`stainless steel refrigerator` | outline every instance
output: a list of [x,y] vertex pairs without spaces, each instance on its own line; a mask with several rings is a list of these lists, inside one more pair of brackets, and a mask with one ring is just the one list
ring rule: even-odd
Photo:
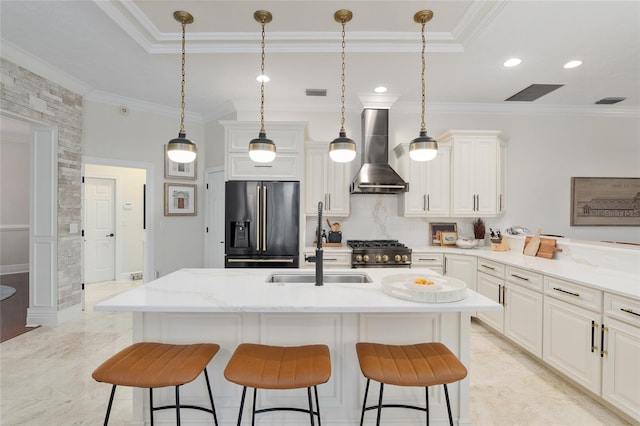
[[299,264],[299,237],[300,201],[299,182],[289,181],[227,181],[225,189],[225,268],[247,267],[260,268],[281,268],[288,267],[297,268]]

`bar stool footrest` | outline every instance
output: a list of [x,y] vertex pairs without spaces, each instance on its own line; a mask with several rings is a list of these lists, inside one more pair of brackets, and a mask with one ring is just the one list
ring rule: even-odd
[[417,406],[398,404],[384,404],[380,406],[377,405],[368,407],[367,407],[363,410],[366,411],[376,409],[377,411],[378,407],[385,408],[404,408],[411,409],[424,412],[428,412],[428,409],[423,407]]
[[[179,407],[181,409],[185,408],[186,409],[193,409],[206,412],[210,414],[215,414],[214,410],[203,407],[190,405],[186,405],[180,404]],[[153,411],[155,411],[167,409],[175,409],[178,407],[175,405],[167,405],[169,406],[153,407]]]

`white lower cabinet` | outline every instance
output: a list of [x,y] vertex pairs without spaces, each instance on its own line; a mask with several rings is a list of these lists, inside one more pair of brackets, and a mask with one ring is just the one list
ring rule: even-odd
[[476,256],[459,255],[446,253],[444,256],[444,275],[456,278],[464,281],[469,289],[476,291],[476,282],[477,260]]
[[504,318],[504,334],[513,341],[539,358],[542,358],[543,314],[543,275],[507,265],[505,275],[506,275],[505,290],[503,294]]
[[414,249],[412,252],[411,267],[414,268],[426,268],[430,269],[439,274],[444,274],[444,255],[441,253],[435,253],[425,250]]
[[[493,276],[483,272],[477,272],[477,292],[482,295],[502,305],[502,301],[504,289],[504,279]],[[478,312],[476,317],[500,333],[504,333],[504,310],[499,311],[492,311]]]
[[[340,252],[323,249],[323,268],[327,269],[346,268],[351,268],[351,251],[346,251]],[[313,250],[305,249],[303,253],[303,259],[302,268],[315,268],[315,263],[306,260],[308,256],[315,256],[315,249]]]
[[602,398],[640,422],[640,302],[614,295],[605,294],[604,323],[604,330],[602,366]]
[[544,321],[543,360],[590,391],[600,395],[601,375],[600,339],[601,315],[587,309],[561,301],[545,294],[544,307]]

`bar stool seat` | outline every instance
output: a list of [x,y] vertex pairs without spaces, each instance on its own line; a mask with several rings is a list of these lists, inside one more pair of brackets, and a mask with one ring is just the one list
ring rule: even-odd
[[[180,425],[180,408],[189,408],[208,412],[212,414],[217,426],[217,418],[206,366],[220,349],[218,344],[202,344],[180,345],[146,342],[142,342],[131,345],[112,356],[102,364],[93,372],[92,376],[97,382],[109,383],[113,385],[104,424],[107,425],[117,385],[142,388],[149,388],[150,404],[150,419],[153,426],[153,411],[176,408],[177,424]],[[179,387],[194,380],[204,372],[212,409],[189,405],[180,405],[179,398]],[[175,385],[176,405],[157,407],[153,407],[153,388],[167,387]]]
[[[448,393],[447,384],[464,379],[467,375],[467,370],[459,360],[444,344],[437,342],[406,345],[389,345],[377,343],[360,342],[355,345],[361,371],[367,379],[360,424],[362,425],[365,411],[373,409],[378,409],[377,424],[380,425],[381,408],[386,407],[407,408],[427,412],[427,425],[429,424],[428,391],[429,386],[442,384],[444,388],[450,424],[453,425]],[[396,404],[382,404],[382,400],[384,384],[403,386],[425,387],[426,403],[425,408],[415,406]],[[380,382],[380,391],[378,405],[366,407],[366,403],[370,380]]]
[[[237,425],[241,424],[242,415],[247,387],[254,388],[252,416],[252,424],[255,424],[255,414],[272,411],[296,411],[310,414],[310,423],[314,426],[314,415],[318,416],[318,424],[321,425],[320,414],[318,402],[317,385],[327,382],[331,374],[331,365],[329,349],[326,345],[310,345],[291,347],[244,343],[239,345],[226,366],[224,373],[226,379],[243,387],[242,395]],[[256,410],[256,401],[257,389],[299,389],[307,387],[307,393],[309,409],[289,407],[278,407]],[[311,387],[314,387],[316,411],[314,410],[311,398]]]

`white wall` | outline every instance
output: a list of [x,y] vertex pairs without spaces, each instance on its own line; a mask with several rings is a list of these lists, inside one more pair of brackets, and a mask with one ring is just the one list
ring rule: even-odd
[[[145,232],[143,228],[143,213],[144,207],[143,186],[146,182],[146,171],[142,169],[107,166],[102,165],[86,164],[84,177],[107,178],[114,179],[116,183],[115,196],[116,247],[115,268],[116,277],[120,279],[129,279],[129,275],[133,272],[142,272],[144,268],[144,258]],[[128,203],[130,208],[124,209],[124,203]]]
[[[155,268],[162,276],[184,267],[201,267],[203,263],[204,240],[203,235],[204,192],[202,187],[206,150],[204,132],[204,123],[186,122],[187,138],[197,142],[198,153],[197,180],[164,179],[164,145],[171,139],[176,137],[179,129],[179,115],[172,117],[160,114],[141,111],[130,108],[128,116],[121,115],[118,106],[86,101],[84,106],[83,155],[89,157],[150,163],[154,165],[153,174],[147,176],[147,182],[153,182],[154,190],[154,204],[147,207],[153,209],[154,229],[154,247],[150,248],[155,254]],[[197,216],[164,217],[164,182],[197,183]]]
[[28,272],[29,256],[29,203],[30,181],[30,139],[22,140],[11,137],[3,137],[0,143],[0,272]]

